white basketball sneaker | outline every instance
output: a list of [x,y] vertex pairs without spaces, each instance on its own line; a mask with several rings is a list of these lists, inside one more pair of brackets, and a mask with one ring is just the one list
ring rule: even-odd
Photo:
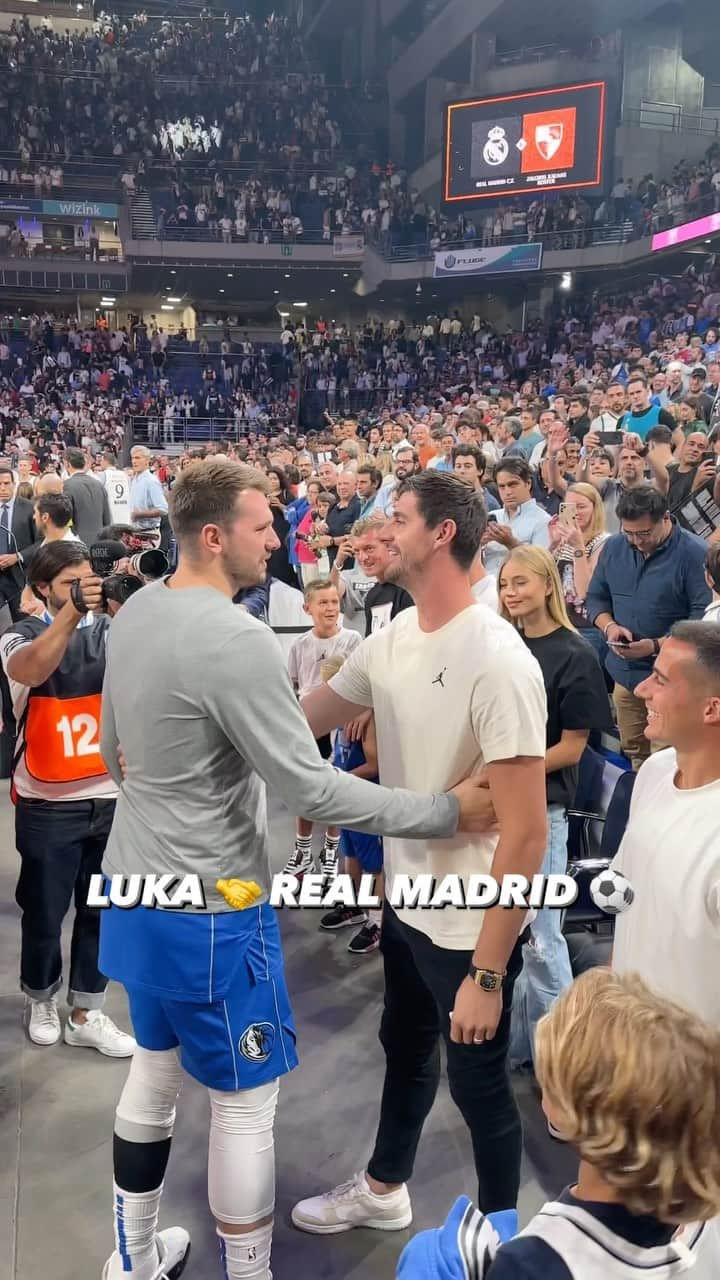
[[363,1171],[349,1181],[322,1195],[300,1201],[291,1212],[292,1223],[299,1229],[312,1234],[332,1234],[347,1231],[355,1227],[368,1227],[388,1231],[405,1229],[412,1222],[412,1212],[409,1194],[405,1183],[394,1191],[384,1195],[378,1195],[371,1191]]
[[[160,1231],[155,1237],[158,1253],[158,1266],[149,1280],[178,1280],[184,1270],[190,1255],[191,1245],[189,1233],[180,1227],[173,1227]],[[101,1280],[114,1280],[128,1274],[119,1253],[116,1250],[104,1266]]]
[[46,1000],[38,1000],[30,999],[30,1009],[28,1025],[28,1035],[32,1042],[38,1045],[49,1046],[58,1042],[61,1036],[61,1025],[57,1007],[57,1001],[54,996]]
[[92,1047],[105,1056],[121,1058],[132,1056],[137,1045],[133,1037],[121,1031],[103,1011],[96,1009],[88,1012],[86,1022],[77,1026],[69,1020],[66,1024],[64,1034],[65,1043],[74,1047]]

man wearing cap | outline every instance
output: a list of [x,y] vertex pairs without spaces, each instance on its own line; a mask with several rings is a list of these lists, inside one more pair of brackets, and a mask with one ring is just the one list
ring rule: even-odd
[[706,393],[707,372],[703,365],[694,366],[690,375],[689,392],[696,397],[698,414],[709,426],[712,409],[715,397]]

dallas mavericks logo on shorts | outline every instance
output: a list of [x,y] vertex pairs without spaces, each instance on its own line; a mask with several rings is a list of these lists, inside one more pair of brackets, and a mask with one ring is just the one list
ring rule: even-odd
[[263,1022],[249,1025],[238,1042],[238,1047],[242,1055],[251,1062],[260,1063],[266,1062],[272,1052],[275,1036],[275,1027],[271,1023]]

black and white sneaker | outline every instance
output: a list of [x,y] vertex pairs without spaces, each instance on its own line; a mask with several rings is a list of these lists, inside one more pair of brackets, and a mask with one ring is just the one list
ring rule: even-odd
[[371,922],[367,922],[349,943],[347,948],[350,953],[355,954],[368,954],[377,950],[380,945],[381,932],[380,927],[376,924]]
[[339,854],[337,849],[334,851],[328,849],[327,846],[323,846],[319,860],[320,873],[329,881],[334,880],[338,873],[338,866]]
[[320,928],[329,931],[337,930],[349,926],[363,925],[367,919],[366,913],[358,908],[338,905],[323,917],[320,922]]
[[312,870],[314,866],[314,861],[312,852],[306,852],[301,849],[296,848],[283,869],[283,874],[292,875],[299,879],[307,872]]

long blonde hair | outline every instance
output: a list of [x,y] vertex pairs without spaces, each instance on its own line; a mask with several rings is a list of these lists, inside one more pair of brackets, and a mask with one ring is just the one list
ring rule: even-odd
[[636,974],[620,975],[607,968],[594,968],[575,980],[540,1021],[536,1031],[536,1076],[567,1140],[619,1195],[622,1205],[633,1214],[649,1214],[670,1225],[707,1220],[720,1214],[720,1034],[692,1013],[652,992]]
[[602,498],[599,492],[593,485],[579,481],[567,487],[567,498],[576,493],[588,500],[593,505],[593,518],[587,531],[582,534],[586,544],[591,542],[596,536],[607,531],[605,510]]
[[[568,615],[559,574],[553,557],[547,550],[541,547],[523,544],[512,549],[502,564],[498,577],[498,587],[500,591],[502,575],[506,566],[513,562],[522,565],[527,571],[541,578],[550,589],[546,596],[546,607],[549,615],[555,623],[571,631],[575,631]],[[520,631],[523,625],[510,616],[500,594],[501,604],[501,615]]]

